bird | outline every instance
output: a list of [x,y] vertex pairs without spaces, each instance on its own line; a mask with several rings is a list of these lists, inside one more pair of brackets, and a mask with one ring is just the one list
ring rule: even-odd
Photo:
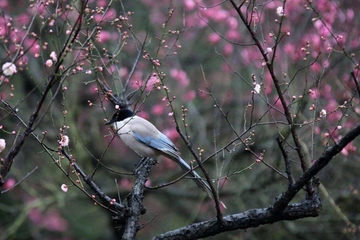
[[191,176],[194,181],[209,197],[213,199],[212,191],[208,183],[201,178],[189,165],[187,162],[180,157],[180,153],[178,149],[170,139],[156,128],[152,123],[145,119],[134,114],[134,112],[127,108],[122,108],[116,112],[110,120],[105,123],[107,125],[113,124],[113,127],[125,145],[134,151],[138,155],[143,158],[149,157],[150,158],[156,158],[161,155],[162,155],[174,161],[186,172]]

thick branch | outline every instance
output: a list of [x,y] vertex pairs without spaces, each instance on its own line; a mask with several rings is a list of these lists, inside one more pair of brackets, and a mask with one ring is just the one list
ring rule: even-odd
[[253,209],[242,213],[230,215],[223,217],[223,221],[222,226],[216,219],[193,224],[188,226],[156,236],[152,240],[158,240],[162,239],[173,240],[197,239],[212,236],[224,232],[233,230],[250,228],[265,224],[269,224],[284,220],[294,220],[302,218],[313,217],[318,216],[321,209],[321,204],[320,200],[317,196],[314,200],[306,200],[300,203],[292,204],[285,208],[283,212],[279,213],[274,213],[271,208]]
[[300,179],[293,184],[275,203],[273,207],[273,211],[277,212],[282,211],[300,190],[319,172],[332,160],[334,156],[335,156],[344,148],[357,137],[360,135],[360,124],[358,126],[351,130],[342,138],[340,140],[336,145],[327,148],[326,150],[308,170],[304,172]]
[[152,165],[156,164],[156,159],[147,158],[143,159],[141,164],[135,171],[135,181],[133,190],[131,194],[128,199],[128,207],[130,210],[128,217],[125,221],[124,232],[122,239],[127,240],[131,240],[135,239],[137,231],[141,228],[138,224],[140,215],[144,214],[146,211],[142,203],[145,184],[149,175]]

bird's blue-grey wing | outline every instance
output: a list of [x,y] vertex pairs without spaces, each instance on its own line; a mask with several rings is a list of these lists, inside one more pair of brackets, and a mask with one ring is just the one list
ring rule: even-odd
[[139,141],[145,144],[150,147],[160,151],[164,153],[165,155],[169,155],[175,158],[179,157],[179,153],[177,148],[175,146],[170,139],[160,132],[158,133],[156,137],[152,136],[144,136],[134,130],[132,130],[132,132],[135,138]]

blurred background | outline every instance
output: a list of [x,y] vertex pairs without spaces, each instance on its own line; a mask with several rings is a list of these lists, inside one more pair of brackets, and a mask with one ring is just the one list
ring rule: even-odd
[[[41,111],[41,121],[34,132],[52,149],[58,148],[61,134],[69,136],[70,142],[67,149],[87,174],[94,173],[94,181],[112,198],[124,200],[132,188],[134,177],[121,173],[131,173],[140,157],[128,150],[104,122],[117,110],[101,91],[99,81],[108,84],[113,94],[118,95],[139,89],[131,100],[133,109],[138,110],[138,115],[148,119],[174,142],[188,162],[194,159],[176,130],[175,120],[202,159],[212,156],[204,164],[213,179],[221,200],[228,206],[223,215],[238,213],[254,208],[265,208],[274,203],[276,197],[287,189],[287,180],[273,169],[284,174],[285,167],[276,138],[282,136],[287,139],[287,149],[296,180],[301,174],[300,164],[292,144],[288,126],[274,85],[261,55],[245,26],[229,2],[211,1],[153,1],[149,0],[129,1],[94,0],[87,3],[79,36],[64,57],[61,83],[53,89]],[[250,1],[247,17],[253,17],[250,25],[270,59],[274,58],[274,68],[294,119],[309,165],[318,158],[328,145],[332,145],[359,122],[359,96],[351,72],[358,78],[358,57],[360,53],[359,22],[356,16],[357,2],[319,1],[311,5],[306,1],[272,1],[268,2]],[[115,229],[108,211],[97,205],[69,181],[61,168],[73,179],[77,179],[67,161],[56,152],[46,153],[34,137],[28,137],[6,178],[5,191],[0,198],[0,239],[118,239],[119,230]],[[0,89],[1,99],[13,107],[20,118],[27,122],[40,98],[56,60],[52,52],[59,54],[69,37],[79,15],[80,1],[15,2],[3,0],[0,4],[0,51],[1,65],[16,58],[17,72],[10,76],[2,75]],[[210,239],[358,239],[360,219],[359,206],[359,156],[357,148],[360,140],[354,140],[318,176],[322,184],[320,190],[323,206],[320,217],[288,221],[220,234]],[[139,223],[147,224],[138,234],[138,239],[148,239],[159,234],[196,222],[216,218],[214,206],[190,179],[184,179],[168,187],[145,191],[144,205],[147,211]],[[0,108],[0,138],[5,139],[7,145],[0,157],[5,158],[13,143],[26,127],[1,103]],[[181,169],[168,159],[159,158],[159,163],[152,170],[147,184],[152,187],[174,180],[182,175]],[[294,201],[303,201],[306,193],[300,192]],[[88,193],[93,194],[80,180],[80,185]],[[68,186],[68,192],[61,191],[62,183]],[[147,54],[137,55],[143,46]],[[240,135],[241,141],[231,141]],[[319,113],[326,110],[325,116]]]

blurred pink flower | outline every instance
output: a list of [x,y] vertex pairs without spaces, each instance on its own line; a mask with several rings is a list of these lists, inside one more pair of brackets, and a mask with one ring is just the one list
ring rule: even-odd
[[170,76],[179,82],[181,86],[185,87],[189,85],[190,80],[189,80],[186,72],[185,71],[174,68],[173,67],[170,71]]
[[346,15],[347,21],[351,22],[353,20],[355,13],[354,15],[354,10],[352,9],[347,9],[346,11]]
[[179,138],[179,134],[175,128],[173,127],[165,129],[164,128],[163,132],[167,137],[173,141],[175,141]]
[[153,106],[151,110],[152,114],[156,115],[158,116],[163,114],[165,109],[166,108],[162,105],[164,104],[159,103],[161,104],[157,104]]
[[139,111],[139,112],[135,114],[145,119],[149,119],[149,114],[147,112],[143,111]]
[[223,53],[226,57],[227,56],[233,53],[233,46],[232,44],[227,42],[224,46],[223,49]]
[[100,7],[105,7],[109,4],[109,0],[97,0],[95,1],[97,6]]
[[196,5],[194,1],[195,0],[186,0],[184,1],[185,9],[189,11],[194,9],[196,6]]
[[186,94],[182,96],[182,99],[185,101],[192,101],[196,96],[196,92],[193,90],[188,90]]
[[121,78],[125,78],[128,74],[128,69],[125,67],[121,67],[119,70],[119,75]]
[[221,38],[219,35],[220,34],[214,33],[211,33],[208,37],[208,41],[209,39],[210,43],[214,45],[220,42]]
[[32,16],[27,15],[29,14],[23,13],[21,14],[19,14],[16,19],[16,22],[20,25],[28,25],[30,22]]
[[103,14],[94,14],[95,20],[98,23],[102,21],[108,21],[115,18],[116,16],[116,10],[111,8],[105,13],[104,17]]
[[5,190],[12,188],[16,183],[16,180],[13,178],[9,178],[5,181],[4,185],[3,189],[4,187],[4,191]]
[[1,1],[0,2],[0,8],[3,8],[1,9],[7,8],[9,4],[8,1],[9,0],[3,0]]
[[235,17],[229,16],[231,17],[228,17],[226,21],[230,28],[239,31],[236,29],[238,26],[238,21]]
[[122,178],[119,183],[119,187],[122,189],[129,189],[127,190],[131,189],[133,184],[132,183],[128,178]]
[[66,231],[68,228],[68,224],[61,216],[58,211],[54,209],[50,209],[44,213],[39,210],[40,209],[34,208],[29,212],[28,216],[34,223],[42,228],[52,231],[56,231],[61,232]]
[[238,30],[234,29],[230,29],[232,30],[227,31],[226,36],[229,40],[240,41],[240,32],[239,34]]
[[108,41],[111,40],[111,34],[107,31],[102,30],[101,32],[100,30],[99,37],[99,41],[103,43]]
[[352,153],[356,152],[356,148],[353,144],[353,142],[351,142],[345,146],[341,152],[344,156],[348,156],[351,152]]

